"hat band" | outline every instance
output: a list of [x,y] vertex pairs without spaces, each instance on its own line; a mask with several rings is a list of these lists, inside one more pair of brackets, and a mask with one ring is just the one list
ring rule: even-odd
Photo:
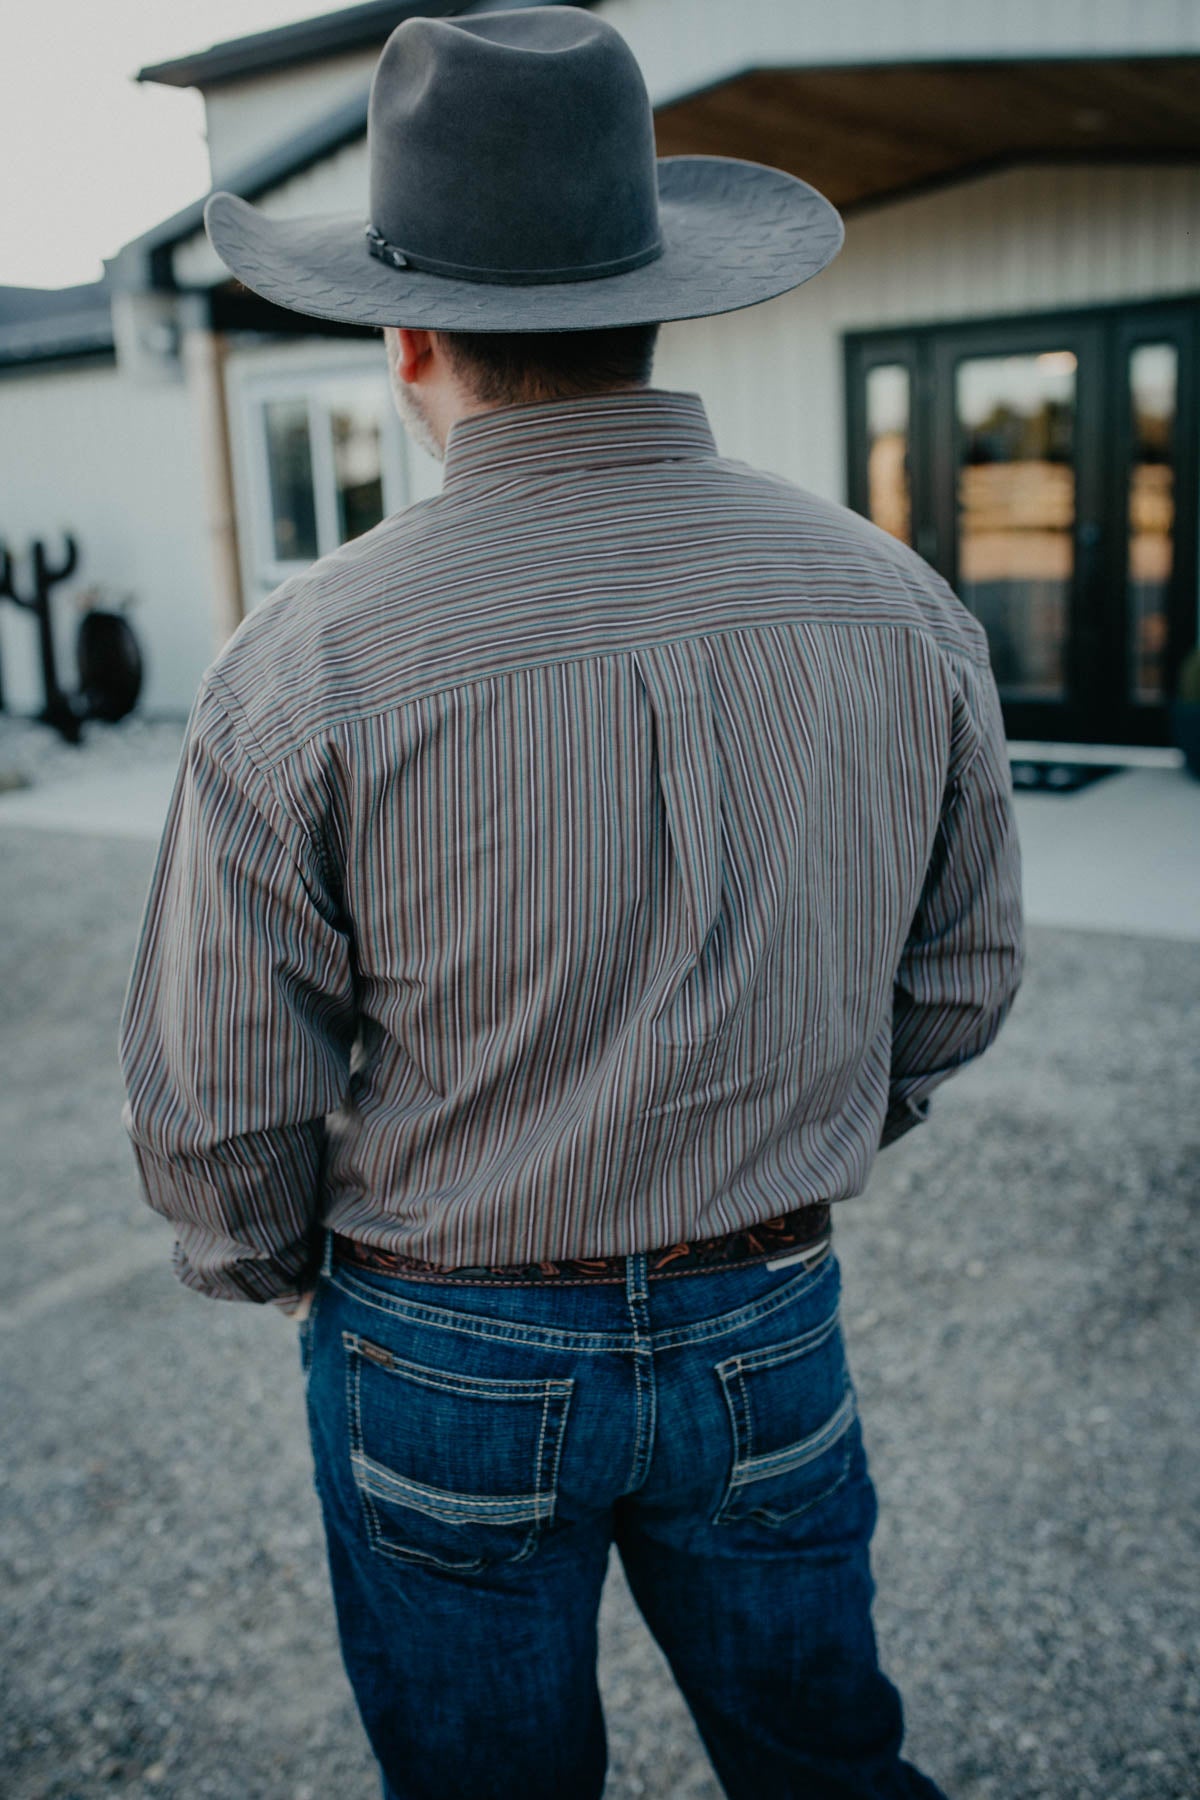
[[388,266],[496,285],[530,285],[590,280],[621,273],[643,266],[662,255],[662,239],[627,256],[599,263],[551,269],[521,270],[488,268],[450,263],[398,248],[386,240],[373,224],[367,224],[365,232],[370,253]]

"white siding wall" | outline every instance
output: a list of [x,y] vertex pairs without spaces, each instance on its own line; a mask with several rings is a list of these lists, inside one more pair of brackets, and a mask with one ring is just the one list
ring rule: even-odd
[[213,185],[218,187],[241,166],[328,114],[343,101],[368,89],[379,52],[370,50],[334,57],[210,90],[205,96],[206,130]]
[[[75,576],[53,591],[60,682],[75,686],[74,639],[78,618],[71,594],[96,582],[138,598],[128,614],[142,648],[147,673],[139,706],[148,713],[184,713],[190,705],[199,676],[215,652],[201,473],[190,397],[183,386],[140,387],[121,377],[115,368],[47,369],[0,380],[0,535],[18,557],[19,592],[31,593],[30,540],[41,535],[55,561],[62,555],[62,533],[70,528],[79,540],[80,558]],[[15,712],[36,712],[43,701],[34,618],[0,601],[0,636],[7,704]]]

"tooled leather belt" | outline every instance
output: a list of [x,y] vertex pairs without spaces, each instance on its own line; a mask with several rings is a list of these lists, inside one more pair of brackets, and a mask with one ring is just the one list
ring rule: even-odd
[[[794,1253],[797,1265],[816,1266],[829,1252],[831,1237],[831,1203],[821,1201],[719,1237],[681,1243],[647,1252],[647,1275],[651,1277],[675,1276],[767,1262]],[[335,1233],[333,1237],[333,1260],[410,1280],[475,1283],[624,1282],[627,1257],[618,1255],[539,1261],[525,1264],[460,1266],[451,1268],[397,1252],[384,1251]]]

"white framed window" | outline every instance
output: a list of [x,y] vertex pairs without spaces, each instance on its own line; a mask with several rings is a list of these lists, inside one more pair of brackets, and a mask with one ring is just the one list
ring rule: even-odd
[[[415,498],[412,452],[393,405],[382,345],[295,347],[232,355],[227,370],[246,607],[253,607],[289,577],[345,542],[364,533]],[[417,471],[419,488],[429,484]]]

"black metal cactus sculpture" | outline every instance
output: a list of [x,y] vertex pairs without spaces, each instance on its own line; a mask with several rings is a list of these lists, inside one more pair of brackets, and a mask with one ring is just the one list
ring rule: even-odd
[[67,742],[76,743],[80,739],[81,721],[58,682],[50,606],[50,595],[53,587],[73,575],[78,561],[78,545],[69,532],[66,536],[66,552],[62,562],[56,565],[49,560],[43,540],[35,540],[32,547],[35,594],[28,599],[17,592],[14,577],[13,560],[7,546],[0,544],[0,597],[8,597],[18,606],[34,614],[37,620],[44,683],[45,703],[39,719],[55,728]]

